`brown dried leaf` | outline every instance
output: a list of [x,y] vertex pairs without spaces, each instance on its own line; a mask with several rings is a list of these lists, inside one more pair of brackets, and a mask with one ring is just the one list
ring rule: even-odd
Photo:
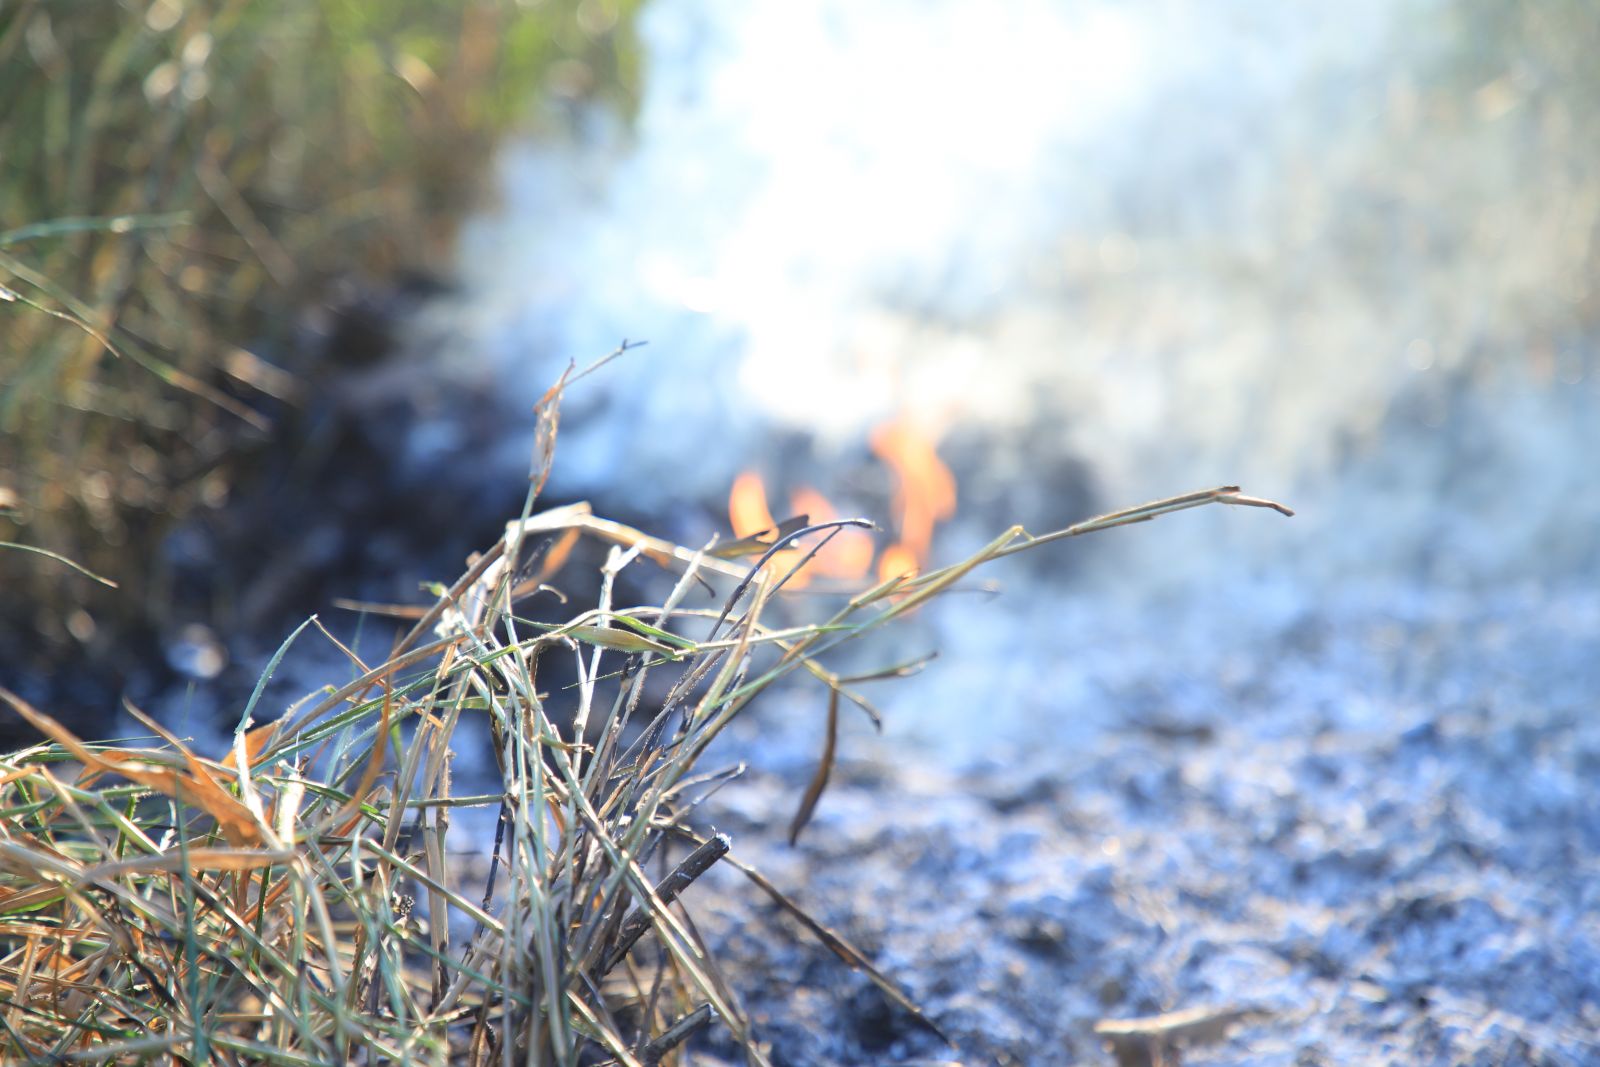
[[[253,728],[246,733],[244,747],[250,766],[254,766],[257,758],[275,734],[279,723],[274,722]],[[220,762],[224,767],[235,769],[235,749],[230,748]]]
[[116,774],[197,807],[211,815],[231,845],[239,847],[261,843],[260,830],[251,812],[236,798],[219,784],[191,752],[179,745],[178,750],[185,758],[191,773],[186,775],[172,769],[149,766],[146,753],[114,749],[97,751],[89,747],[53,718],[37,710],[11,691],[0,686],[0,696],[36,729],[69,751],[90,771]]
[[789,827],[789,842],[791,847],[796,844],[799,836],[812,817],[816,806],[829,781],[835,761],[840,690],[835,687],[830,689],[827,710],[825,740],[817,770],[806,790]]

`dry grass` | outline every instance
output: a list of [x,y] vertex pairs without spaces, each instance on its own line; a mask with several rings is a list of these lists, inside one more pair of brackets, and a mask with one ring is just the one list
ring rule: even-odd
[[[428,609],[383,665],[357,663],[358,679],[310,698],[271,725],[251,728],[255,700],[244,709],[231,753],[206,760],[148,720],[162,746],[87,745],[9,692],[0,695],[54,741],[0,760],[0,1016],[8,1060],[37,1062],[177,1060],[234,1063],[664,1063],[694,1031],[719,1022],[759,1065],[767,1058],[680,898],[700,874],[719,862],[735,866],[910,1013],[918,1010],[853,947],[800,912],[770,883],[732,858],[726,838],[700,836],[693,820],[698,805],[733,773],[701,766],[709,744],[765,690],[792,675],[820,688],[833,721],[842,702],[869,705],[825,663],[829,651],[908,614],[996,557],[1211,502],[1279,507],[1225,487],[1126,510],[1035,539],[1015,527],[962,563],[841,596],[823,621],[781,627],[765,621],[791,572],[774,570],[781,548],[824,540],[841,522],[792,530],[772,543],[745,545],[757,564],[666,543],[571,507],[533,514],[555,441],[560,387],[543,404],[536,469],[522,518]],[[527,622],[517,605],[556,577],[576,537],[611,541],[597,599],[557,626]],[[452,739],[464,719],[488,717],[504,792],[464,798],[451,787]],[[451,812],[471,804],[504,806],[494,868],[472,874],[452,868]],[[640,607],[613,603],[616,575],[642,561],[680,575],[662,604]],[[575,664],[576,685],[543,693],[537,674],[555,656]],[[830,740],[811,790],[797,802],[796,834],[824,789],[834,748]]]
[[159,545],[183,516],[224,504],[255,452],[280,437],[315,384],[319,364],[287,343],[300,310],[326,296],[331,278],[373,278],[448,263],[453,224],[482,188],[493,143],[548,91],[614,96],[625,109],[637,77],[629,24],[635,1],[367,0],[24,0],[0,5],[0,496],[0,541],[31,545],[70,558],[123,586],[114,596],[65,568],[0,550],[0,630],[30,636],[30,652],[54,644],[54,660],[79,665],[119,639],[120,624],[160,624],[169,593]]

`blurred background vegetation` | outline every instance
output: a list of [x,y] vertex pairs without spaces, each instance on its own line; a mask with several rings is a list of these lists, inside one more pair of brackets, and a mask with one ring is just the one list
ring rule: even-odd
[[171,581],[159,547],[174,526],[201,509],[222,509],[261,456],[289,437],[326,363],[372,355],[296,342],[297,322],[343,287],[378,288],[448,270],[454,224],[484,191],[496,138],[533,116],[540,102],[609,100],[626,113],[639,84],[632,0],[34,0],[0,6],[0,369],[0,540],[52,550],[120,584],[114,591],[33,552],[0,549],[0,657],[8,682],[104,667],[115,675],[116,657],[148,655],[169,614]]

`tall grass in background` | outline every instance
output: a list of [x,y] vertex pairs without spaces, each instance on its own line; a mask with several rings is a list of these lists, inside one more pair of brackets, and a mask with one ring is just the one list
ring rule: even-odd
[[252,449],[274,439],[318,374],[286,341],[298,312],[341,277],[384,278],[401,269],[447,269],[452,226],[481,184],[493,143],[544,94],[609,97],[628,108],[637,76],[629,19],[637,0],[463,0],[20,0],[0,6],[0,539],[56,553],[121,584],[115,592],[35,553],[0,550],[0,631],[46,657],[25,667],[36,672],[127,636],[126,622],[160,621],[166,597],[158,543],[175,522],[193,510],[224,505]]

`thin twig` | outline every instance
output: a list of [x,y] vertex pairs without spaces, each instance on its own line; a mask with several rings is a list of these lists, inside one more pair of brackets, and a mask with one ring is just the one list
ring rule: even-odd
[[655,1067],[666,1054],[684,1042],[691,1036],[711,1023],[717,1015],[711,1004],[705,1003],[693,1011],[681,1017],[641,1050],[639,1061],[646,1067]]
[[[729,852],[732,840],[725,834],[717,834],[701,843],[696,849],[656,886],[655,893],[662,904],[669,904],[686,888]],[[640,905],[624,920],[617,935],[617,942],[606,958],[603,973],[607,973],[618,965],[640,938],[651,926],[650,909]]]

